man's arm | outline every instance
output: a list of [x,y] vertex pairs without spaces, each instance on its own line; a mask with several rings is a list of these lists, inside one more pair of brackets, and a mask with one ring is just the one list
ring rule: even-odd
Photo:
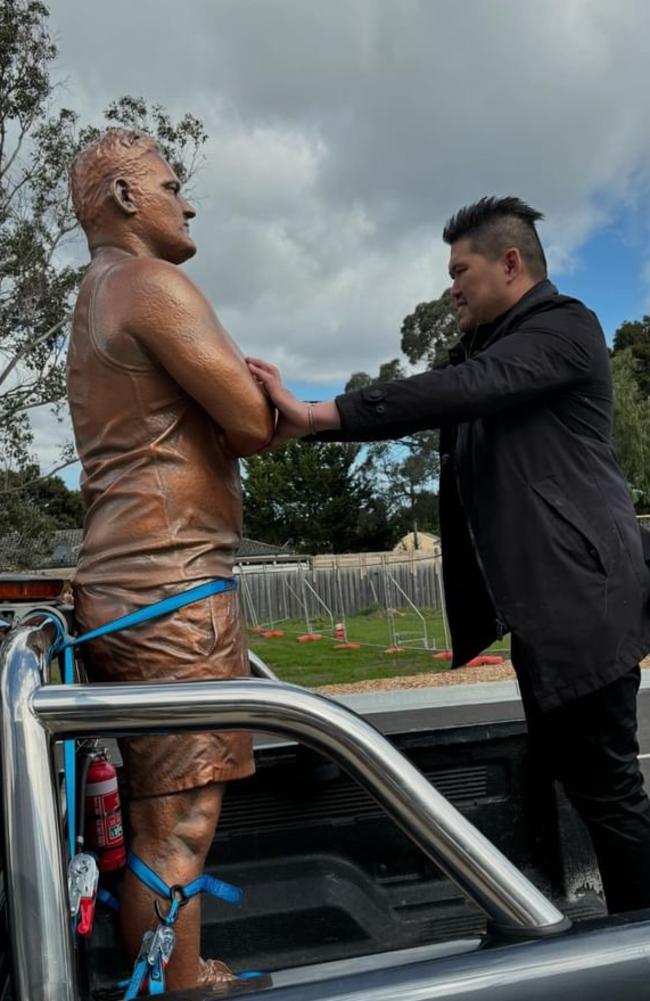
[[420,430],[437,428],[444,422],[460,423],[540,400],[579,385],[590,379],[596,352],[605,350],[600,333],[586,311],[577,308],[569,323],[562,328],[535,326],[534,319],[471,359],[459,365],[436,369],[405,379],[376,384],[338,396],[336,402],[344,432],[361,440],[391,436],[398,437]]
[[581,384],[591,377],[595,353],[605,350],[601,335],[586,311],[577,310],[568,329],[527,325],[497,342],[476,357],[459,365],[436,369],[404,379],[376,384],[338,396],[335,400],[314,405],[309,419],[308,405],[295,399],[282,385],[278,370],[259,359],[247,359],[251,371],[265,386],[281,415],[273,445],[280,444],[286,439],[316,432],[321,440],[367,441],[396,438],[422,430],[436,428],[446,422],[463,422],[535,401]]
[[199,403],[223,432],[227,448],[233,455],[242,456],[252,454],[268,443],[273,433],[274,415],[268,399],[259,385],[252,377],[239,350],[224,329],[206,299],[190,279],[175,266],[159,260],[140,259],[129,263],[129,281],[126,285],[126,301],[123,305],[126,331],[149,355],[157,360],[184,390]]

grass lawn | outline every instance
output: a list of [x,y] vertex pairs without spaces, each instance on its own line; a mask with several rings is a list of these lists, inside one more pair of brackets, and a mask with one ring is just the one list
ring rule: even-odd
[[[257,654],[285,681],[310,687],[448,670],[449,662],[433,660],[432,651],[407,645],[414,637],[404,637],[401,645],[406,646],[405,652],[397,654],[387,654],[383,651],[391,646],[388,620],[380,611],[349,617],[346,621],[348,642],[361,643],[360,649],[340,649],[333,639],[329,620],[315,620],[313,632],[321,632],[323,637],[319,642],[299,643],[296,637],[307,632],[304,620],[291,620],[279,623],[272,627],[283,630],[283,637],[266,638],[249,631],[249,646]],[[436,610],[424,610],[430,646],[434,640],[437,651],[445,649],[444,635],[441,612]],[[396,627],[398,634],[413,632],[422,633],[421,622],[413,612],[396,615]]]

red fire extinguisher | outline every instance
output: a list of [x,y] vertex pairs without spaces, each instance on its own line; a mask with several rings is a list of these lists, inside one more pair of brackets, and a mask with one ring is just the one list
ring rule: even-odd
[[99,872],[110,872],[122,868],[126,863],[126,852],[116,770],[103,752],[92,758],[88,767],[85,784],[85,842],[88,849],[96,855]]

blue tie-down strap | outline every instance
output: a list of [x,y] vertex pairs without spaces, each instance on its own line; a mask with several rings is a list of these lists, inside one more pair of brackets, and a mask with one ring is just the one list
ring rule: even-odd
[[100,887],[97,891],[97,901],[101,903],[106,907],[116,913],[120,911],[120,904],[118,899],[114,895],[104,888]]
[[131,977],[126,983],[119,986],[126,986],[124,1001],[131,1001],[137,997],[145,986],[149,995],[159,995],[165,993],[165,971],[174,948],[175,940],[173,929],[160,923],[155,931],[146,931],[144,935]]
[[75,647],[91,640],[136,626],[171,613],[185,606],[215,594],[237,589],[237,579],[224,577],[213,580],[177,593],[136,611],[120,617],[77,637],[67,637],[62,643],[59,639],[54,649],[55,654],[65,647]]
[[167,885],[161,877],[133,852],[129,852],[127,859],[127,867],[151,890],[160,897],[170,901],[170,909],[166,915],[162,915],[157,907],[158,916],[163,923],[170,925],[175,922],[180,908],[186,901],[199,894],[205,892],[226,902],[237,906],[241,904],[243,894],[239,888],[209,875],[205,874],[185,885]]
[[205,874],[184,885],[168,885],[158,874],[133,852],[128,852],[127,865],[138,879],[158,896],[170,902],[169,910],[163,915],[156,900],[155,907],[160,923],[154,932],[146,932],[124,996],[124,1001],[136,998],[146,982],[149,995],[164,993],[165,988],[165,970],[174,947],[174,934],[172,926],[177,920],[179,910],[193,897],[204,892],[232,904],[239,905],[242,899],[242,891],[233,885]]

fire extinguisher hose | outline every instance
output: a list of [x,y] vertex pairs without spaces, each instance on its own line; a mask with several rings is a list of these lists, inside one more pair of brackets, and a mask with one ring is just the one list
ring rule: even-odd
[[86,790],[88,773],[94,754],[91,753],[84,755],[79,784],[77,824],[76,845],[78,852],[83,849],[85,837],[85,794]]

